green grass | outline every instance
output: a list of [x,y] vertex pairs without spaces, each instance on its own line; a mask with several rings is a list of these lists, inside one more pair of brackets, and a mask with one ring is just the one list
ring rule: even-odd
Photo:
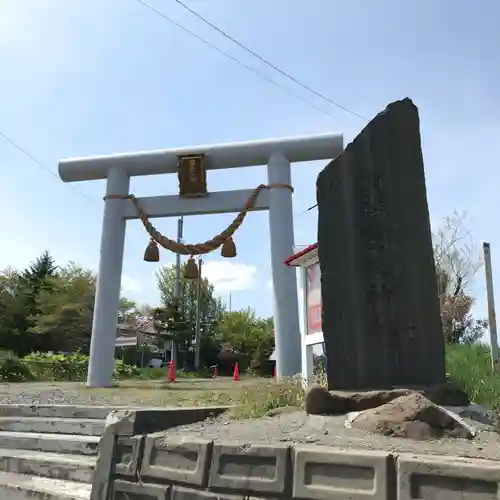
[[115,387],[96,389],[78,387],[78,383],[73,383],[71,387],[64,388],[61,384],[61,390],[73,390],[77,388],[85,395],[95,399],[105,398],[111,404],[132,404],[144,406],[184,406],[221,405],[234,407],[228,412],[232,418],[258,418],[264,416],[272,409],[287,407],[302,407],[305,392],[301,381],[294,378],[282,380],[278,383],[275,379],[267,378],[244,377],[236,383],[230,377],[224,378],[220,377],[211,381],[202,381],[198,382],[194,379],[182,378],[174,382],[169,382],[164,379],[133,379],[118,381]]
[[490,352],[488,347],[480,344],[474,344],[472,345],[448,345],[446,352],[447,370],[448,378],[468,393],[471,400],[476,403],[484,406],[489,409],[500,410],[500,373],[496,374],[492,373]]
[[279,384],[275,381],[269,382],[266,388],[258,391],[254,390],[246,390],[238,395],[238,400],[233,403],[237,405],[230,411],[233,418],[257,418],[265,416],[270,411],[278,408],[291,407],[302,407],[304,402],[305,390],[300,380],[289,379],[291,380],[282,380]]
[[[146,380],[167,379],[168,375],[169,367],[165,365],[164,367],[158,368],[147,367],[139,369],[139,373],[136,378]],[[196,372],[176,371],[176,378],[186,379],[209,378],[213,375],[206,372]]]

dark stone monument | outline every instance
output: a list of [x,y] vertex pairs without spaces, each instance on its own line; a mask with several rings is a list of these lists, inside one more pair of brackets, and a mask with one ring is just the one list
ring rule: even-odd
[[327,360],[329,389],[361,390],[375,388],[428,386],[445,382],[444,342],[442,332],[421,145],[418,110],[409,98],[391,104],[371,121],[346,149],[319,174],[317,182],[319,258],[322,276],[323,329]]

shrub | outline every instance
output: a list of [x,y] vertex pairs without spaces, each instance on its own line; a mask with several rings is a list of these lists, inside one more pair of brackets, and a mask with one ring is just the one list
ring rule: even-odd
[[114,374],[116,379],[123,379],[136,377],[140,374],[140,370],[136,366],[123,363],[123,361],[119,360],[115,360],[115,369]]
[[139,369],[139,377],[144,380],[165,379],[168,377],[168,366],[164,367],[147,367]]
[[0,352],[0,380],[7,382],[21,382],[34,380],[34,376],[30,369],[31,368],[12,353],[8,352]]
[[491,409],[498,409],[500,406],[500,374],[492,372],[491,360],[488,346],[481,344],[459,344],[455,345],[447,345],[446,349],[447,359],[447,377],[468,393],[471,400],[476,403]]
[[35,352],[28,355],[22,360],[29,366],[36,379],[50,381],[82,381],[86,378],[88,367],[88,356],[79,353],[69,354],[60,354]]
[[[80,353],[62,354],[47,353],[35,352],[23,358],[24,363],[29,367],[32,373],[37,380],[52,381],[84,381],[87,377],[89,358],[88,356]],[[129,378],[139,375],[139,370],[135,366],[127,365],[120,360],[116,360],[114,374],[117,379]]]

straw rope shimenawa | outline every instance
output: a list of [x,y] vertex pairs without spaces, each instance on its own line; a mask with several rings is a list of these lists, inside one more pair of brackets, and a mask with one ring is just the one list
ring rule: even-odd
[[[201,243],[193,244],[185,244],[171,239],[161,234],[152,224],[148,215],[141,207],[138,199],[132,194],[125,195],[117,194],[110,194],[104,197],[104,200],[109,199],[130,199],[136,208],[137,214],[151,238],[150,244],[149,244],[145,254],[145,260],[155,262],[159,260],[159,256],[157,244],[170,251],[177,254],[190,256],[188,266],[196,265],[192,257],[195,255],[202,255],[213,251],[222,246],[221,253],[223,257],[231,258],[236,256],[236,250],[234,242],[232,238],[234,234],[242,224],[248,212],[253,210],[257,199],[261,191],[265,189],[280,188],[288,189],[292,192],[294,191],[292,185],[276,183],[267,185],[263,184],[256,187],[250,196],[241,212],[239,212],[230,225],[223,231],[211,239]],[[194,272],[192,273],[195,279]]]

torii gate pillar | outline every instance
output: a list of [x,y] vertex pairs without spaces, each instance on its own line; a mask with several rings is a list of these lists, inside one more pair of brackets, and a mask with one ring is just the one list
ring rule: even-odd
[[129,193],[130,178],[126,171],[117,168],[113,168],[109,171],[106,183],[106,195],[102,227],[100,254],[93,319],[90,355],[87,380],[87,386],[92,387],[105,387],[111,385],[113,375],[116,338],[116,332],[113,336],[109,332],[117,330],[117,321],[121,284],[126,226],[126,220],[124,216],[124,199],[107,198],[108,195],[125,195]]
[[[285,265],[284,260],[294,253],[294,240],[292,194],[290,190],[282,187],[291,185],[290,162],[296,162],[332,159],[343,151],[342,134],[324,134],[313,136],[196,147],[63,160],[59,164],[60,178],[66,182],[106,179],[106,195],[118,195],[118,197],[106,197],[102,230],[100,256],[87,383],[88,387],[108,387],[112,381],[125,235],[126,219],[139,218],[132,203],[119,197],[129,194],[130,177],[177,172],[178,157],[193,154],[203,154],[206,158],[208,170],[250,166],[267,165],[268,183],[283,186],[261,191],[253,210],[269,210],[269,221],[275,319],[277,376],[292,376],[301,373],[301,337],[299,320],[296,272]],[[142,198],[137,199],[150,218],[172,216],[239,212],[254,190],[237,190],[225,192],[212,192],[206,197],[185,199],[176,195]]]
[[[269,223],[273,288],[275,342],[277,376],[291,376],[300,373],[296,370],[301,367],[301,339],[298,309],[298,295],[296,274],[292,272],[284,264],[285,259],[294,252],[294,235],[292,193],[289,189],[272,188],[269,194]],[[278,184],[291,185],[291,170],[289,161],[282,153],[276,153],[271,156],[267,166],[268,184]]]

